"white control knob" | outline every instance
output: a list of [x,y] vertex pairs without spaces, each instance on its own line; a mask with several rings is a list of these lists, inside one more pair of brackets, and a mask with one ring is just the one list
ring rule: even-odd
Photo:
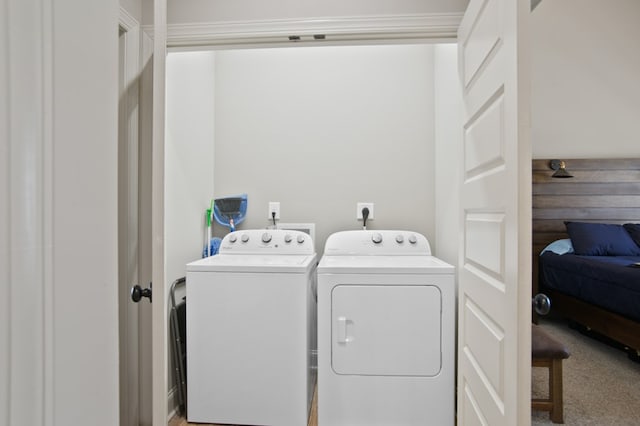
[[241,241],[245,243],[249,240],[249,235],[247,234],[243,234],[241,237]]
[[415,244],[417,243],[417,239],[415,235],[410,235],[412,236],[409,236],[408,240],[411,244]]
[[286,234],[284,238],[285,243],[291,243],[292,239],[292,236],[288,234]]
[[270,242],[272,238],[271,234],[267,233],[264,233],[262,236],[262,242],[264,243],[268,243]]
[[300,244],[304,243],[305,239],[306,238],[302,235],[298,235],[297,239],[296,239],[299,244]]
[[229,237],[229,241],[232,243],[235,243],[237,240],[237,236],[235,234],[231,234]]
[[372,239],[373,243],[377,244],[381,243],[383,239],[381,234],[379,233],[375,233],[372,235]]
[[398,244],[402,244],[404,241],[404,236],[402,234],[398,234],[395,239]]

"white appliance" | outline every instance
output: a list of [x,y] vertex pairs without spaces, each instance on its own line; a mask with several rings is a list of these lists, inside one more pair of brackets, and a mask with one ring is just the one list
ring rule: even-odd
[[446,426],[454,424],[455,310],[454,267],[431,255],[429,243],[423,235],[408,231],[362,231],[337,232],[327,239],[323,256],[318,267],[318,421],[320,426],[380,426],[427,425]]
[[222,240],[218,255],[192,262],[186,265],[187,335],[187,417],[190,422],[254,425],[303,426],[307,424],[316,378],[316,274],[317,260],[312,239],[304,232],[288,230],[243,230],[230,233]]

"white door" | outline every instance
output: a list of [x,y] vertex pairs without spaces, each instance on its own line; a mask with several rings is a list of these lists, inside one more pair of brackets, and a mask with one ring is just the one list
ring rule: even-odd
[[141,407],[140,399],[151,392],[150,386],[145,386],[145,381],[141,379],[141,374],[147,373],[143,370],[150,362],[140,358],[139,344],[140,333],[146,332],[140,329],[139,318],[145,310],[131,302],[130,291],[134,285],[141,283],[139,264],[140,245],[139,184],[139,107],[140,39],[139,22],[121,7],[119,21],[119,95],[118,144],[118,254],[119,288],[118,302],[119,307],[120,363],[120,426],[139,426],[152,416]]
[[[130,147],[133,141],[129,139],[127,120],[129,114],[126,77],[126,54],[127,30],[121,26],[119,33],[119,100],[118,171],[118,269],[119,293],[118,297],[119,311],[120,361],[120,425],[125,426],[135,426],[139,425],[138,412],[138,325],[136,309],[128,296],[128,290],[138,282],[137,271],[137,191],[130,193],[130,189],[137,189],[137,155],[132,159]],[[129,166],[136,164],[135,169]],[[129,161],[136,159],[135,163]]]
[[[331,291],[331,321],[332,327],[331,350],[331,366],[336,374],[355,375],[411,376],[420,376],[433,377],[441,371],[442,296],[440,289],[433,285],[338,285]],[[416,333],[420,333],[421,339],[415,339]]]
[[459,67],[464,99],[461,206],[461,232],[459,275],[457,419],[460,425],[523,425],[530,423],[530,224],[531,220],[530,191],[530,155],[528,135],[528,103],[526,73],[526,22],[529,12],[528,2],[508,0],[471,0],[458,31]]

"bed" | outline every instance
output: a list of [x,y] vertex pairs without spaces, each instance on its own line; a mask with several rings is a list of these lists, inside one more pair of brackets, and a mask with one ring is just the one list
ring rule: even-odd
[[637,356],[640,352],[640,267],[635,266],[640,260],[640,159],[604,159],[578,160],[565,160],[568,170],[575,176],[570,179],[551,179],[550,160],[534,160],[532,165],[533,177],[533,222],[532,226],[533,256],[533,294],[543,292],[551,298],[553,312],[615,341],[630,349],[631,353]]

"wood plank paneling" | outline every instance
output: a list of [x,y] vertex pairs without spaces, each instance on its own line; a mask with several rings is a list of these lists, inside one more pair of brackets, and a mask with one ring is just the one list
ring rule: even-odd
[[[581,221],[615,223],[640,222],[640,159],[570,159],[564,160],[569,171],[573,174],[573,178],[562,179],[552,178],[553,171],[549,166],[550,159],[540,159],[532,161],[533,177],[533,225],[534,245],[543,244],[547,238],[556,238],[558,233],[564,233],[564,221]],[[538,233],[552,233],[542,238]]]
[[[640,158],[620,158],[616,159],[559,159],[565,161],[567,170],[573,172],[573,170],[609,170],[640,171]],[[550,171],[549,165],[550,159],[536,159],[532,161],[532,169],[534,172],[539,171]]]
[[[581,195],[598,194],[621,195],[635,195],[640,194],[640,182],[597,183],[590,183],[584,182],[577,184],[566,183],[567,180],[575,179],[575,177],[558,182],[558,179],[533,184],[532,191],[533,195],[542,195],[546,194],[559,195]],[[553,182],[553,186],[548,184]]]
[[533,183],[553,182],[559,180],[567,181],[566,183],[570,185],[572,184],[577,185],[577,182],[584,183],[610,183],[614,184],[626,182],[637,182],[640,175],[640,171],[604,170],[589,171],[585,170],[571,170],[567,169],[575,178],[570,178],[560,179],[552,177],[553,171],[551,170],[543,172],[534,172],[532,175],[532,179]]
[[[544,219],[555,220],[560,219],[570,221],[601,222],[637,222],[640,218],[640,207],[636,208],[620,208],[613,206],[606,208],[599,208],[577,207],[568,206],[561,208],[534,208],[533,219],[543,220]],[[591,197],[596,197],[596,195],[591,195]]]
[[637,208],[640,204],[640,195],[613,195],[608,194],[600,196],[570,195],[559,196],[555,195],[537,195],[537,207],[540,209],[546,209],[563,208],[566,206],[573,208],[609,208],[616,205],[616,208]]

